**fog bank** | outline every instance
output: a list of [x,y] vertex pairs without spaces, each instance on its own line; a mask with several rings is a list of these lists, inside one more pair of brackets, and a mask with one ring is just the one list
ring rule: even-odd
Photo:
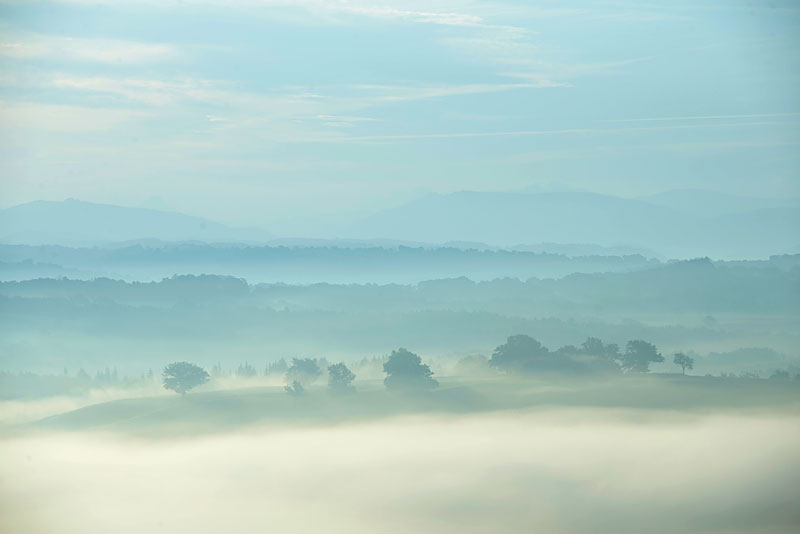
[[0,441],[0,522],[3,532],[29,533],[256,532],[260,531],[376,533],[439,532],[614,532],[732,532],[795,533],[800,521],[796,504],[800,495],[800,415],[689,415],[676,413],[582,408],[459,416],[420,416],[320,427],[272,426],[233,433],[168,440],[138,440],[102,433],[43,434]]

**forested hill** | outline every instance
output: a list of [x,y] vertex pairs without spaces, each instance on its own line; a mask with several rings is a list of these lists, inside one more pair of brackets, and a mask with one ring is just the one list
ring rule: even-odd
[[76,248],[57,246],[0,245],[0,280],[19,280],[42,277],[64,277],[88,279],[102,277],[129,280],[158,280],[177,274],[199,274],[210,273],[240,277],[254,283],[265,282],[309,283],[321,281],[335,283],[415,283],[426,279],[465,276],[477,280],[489,280],[500,277],[560,277],[575,272],[585,273],[634,270],[659,265],[658,261],[638,254],[624,255],[592,255],[576,256],[519,250],[442,247],[434,248],[399,246],[395,247],[259,246],[230,245],[220,246],[198,243],[136,245],[102,248]]
[[414,309],[425,308],[485,310],[494,308],[521,313],[593,310],[665,312],[726,312],[793,313],[800,310],[800,257],[781,257],[769,262],[715,262],[705,259],[676,262],[624,273],[572,274],[559,279],[503,277],[488,281],[475,281],[467,277],[449,278],[424,281],[417,284],[339,284],[319,283],[306,285],[274,284],[249,284],[245,279],[221,275],[183,275],[169,277],[157,282],[129,282],[107,278],[85,280],[44,278],[0,283],[0,295],[6,297],[76,299],[87,302],[101,300],[134,305],[172,305],[189,302],[198,303],[226,300],[242,300],[273,307],[311,309]]

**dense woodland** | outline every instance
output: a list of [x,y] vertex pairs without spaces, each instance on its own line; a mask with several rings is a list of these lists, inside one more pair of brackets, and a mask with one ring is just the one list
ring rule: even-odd
[[[631,272],[669,263],[646,251],[615,255],[600,247],[576,246],[573,251],[553,244],[554,252],[531,246],[508,249],[466,244],[452,247],[370,246],[352,247],[330,246],[266,246],[185,244],[139,244],[84,248],[0,244],[0,280],[20,280],[43,277],[65,277],[83,279],[106,277],[131,281],[144,280],[158,281],[175,273],[190,274],[211,273],[245,278],[252,283],[286,282],[307,284],[323,281],[335,283],[416,283],[423,280],[464,276],[480,281],[510,276],[516,278],[558,278],[574,273]],[[787,269],[798,263],[797,256],[774,256],[768,260],[728,262],[733,265]]]
[[[562,357],[557,360],[545,359],[536,364],[542,369],[566,366],[576,372],[587,367],[567,353],[589,336],[623,349],[629,340],[647,340],[667,354],[686,353],[695,359],[698,374],[768,376],[779,368],[793,373],[798,366],[800,338],[796,328],[800,306],[800,256],[776,256],[767,261],[714,262],[706,258],[641,266],[626,272],[576,273],[558,278],[506,277],[482,281],[463,277],[428,280],[413,284],[251,283],[242,278],[220,275],[176,275],[154,282],[127,281],[103,277],[90,279],[42,278],[0,283],[0,327],[5,373],[36,373],[53,377],[53,369],[69,368],[68,377],[40,379],[24,374],[15,390],[39,391],[44,382],[60,383],[56,390],[88,387],[88,378],[99,384],[110,381],[104,370],[118,368],[120,380],[137,380],[171,360],[190,360],[231,372],[244,362],[256,362],[260,372],[268,363],[295,358],[323,358],[355,365],[364,360],[383,357],[391,347],[408,346],[432,359],[433,368],[452,369],[463,357],[490,356],[500,340],[517,335],[530,336]],[[621,363],[609,358],[593,362],[595,367],[618,369]],[[654,372],[673,372],[671,362],[654,362]],[[425,255],[427,251],[411,249],[392,254]],[[351,253],[376,254],[371,248]],[[373,367],[366,375],[379,375]]]

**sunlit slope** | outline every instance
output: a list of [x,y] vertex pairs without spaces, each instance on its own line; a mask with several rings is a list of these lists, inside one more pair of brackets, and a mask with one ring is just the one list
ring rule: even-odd
[[578,378],[559,376],[516,379],[501,377],[477,379],[455,378],[443,379],[441,387],[431,391],[387,392],[379,381],[363,382],[355,393],[335,396],[322,386],[310,387],[305,395],[297,397],[287,394],[282,387],[258,387],[219,391],[195,391],[183,396],[164,396],[128,399],[96,404],[40,420],[31,426],[41,429],[83,430],[88,429],[176,434],[222,430],[261,422],[280,425],[300,423],[317,424],[425,413],[461,413],[544,407],[594,407],[697,412],[712,410],[745,411],[762,407],[793,412],[800,410],[800,382],[788,381],[666,375]]

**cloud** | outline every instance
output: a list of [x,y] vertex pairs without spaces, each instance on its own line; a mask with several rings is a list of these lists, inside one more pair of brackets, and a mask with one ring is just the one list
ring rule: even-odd
[[209,5],[230,8],[242,8],[251,9],[256,8],[291,7],[304,9],[312,13],[325,14],[345,13],[367,17],[406,21],[416,23],[426,23],[450,26],[484,26],[484,20],[481,16],[457,10],[461,4],[434,0],[426,2],[402,0],[392,0],[379,4],[369,1],[307,0],[144,0],[61,0],[62,3],[78,4],[137,5],[152,7],[169,7],[193,5]]
[[324,115],[317,115],[316,119],[323,121],[324,126],[333,127],[354,127],[357,123],[370,122],[375,122],[376,119],[368,117],[342,116],[332,115]]
[[340,10],[346,12],[375,17],[408,20],[416,22],[428,23],[457,26],[478,26],[483,25],[483,20],[481,17],[465,13],[425,11],[416,11],[387,6],[359,6],[344,4],[331,4],[329,7],[334,10]]
[[628,119],[617,119],[606,121],[609,122],[638,122],[661,121],[677,121],[700,120],[713,120],[741,118],[762,118],[791,117],[800,116],[800,112],[787,112],[785,113],[755,114],[710,115],[706,116],[691,116],[669,117],[636,118]]
[[333,121],[356,122],[365,122],[376,121],[376,119],[369,117],[338,116],[332,115],[319,115],[315,118],[326,121]]
[[63,74],[53,75],[50,81],[51,86],[58,88],[110,94],[131,102],[137,102],[157,106],[166,106],[180,100],[211,100],[216,94],[213,90],[217,83],[206,80],[189,79],[168,81],[164,80],[137,78],[85,77]]
[[342,137],[334,140],[343,141],[407,141],[431,139],[446,139],[492,137],[533,136],[562,135],[607,134],[617,134],[668,130],[726,128],[757,126],[771,126],[777,124],[773,122],[728,122],[727,123],[697,124],[611,128],[583,128],[548,130],[529,130],[485,132],[461,132],[422,134],[380,135],[353,137]]
[[565,87],[569,87],[569,84],[545,80],[540,80],[532,83],[517,83],[469,84],[434,86],[401,86],[364,84],[352,86],[354,88],[372,92],[375,94],[365,96],[365,99],[375,102],[398,101],[404,101],[453,96],[500,92],[519,89],[535,89]]
[[35,34],[20,34],[7,36],[0,44],[0,56],[17,59],[28,59],[43,58],[67,61],[79,61],[112,64],[135,64],[169,60],[179,57],[179,52],[176,47],[168,44],[150,43],[109,39],[91,39]]
[[504,72],[503,75],[514,78],[533,80],[540,80],[544,76],[556,79],[571,79],[589,75],[617,73],[621,67],[653,60],[654,56],[648,56],[614,61],[603,61],[587,63],[554,63],[546,60],[525,58],[507,59],[507,63],[512,64],[526,70],[508,72]]
[[152,114],[139,110],[49,104],[32,102],[6,102],[0,101],[0,123],[11,125],[16,129],[37,129],[47,131],[70,132],[86,132],[108,130],[128,121],[150,118]]

